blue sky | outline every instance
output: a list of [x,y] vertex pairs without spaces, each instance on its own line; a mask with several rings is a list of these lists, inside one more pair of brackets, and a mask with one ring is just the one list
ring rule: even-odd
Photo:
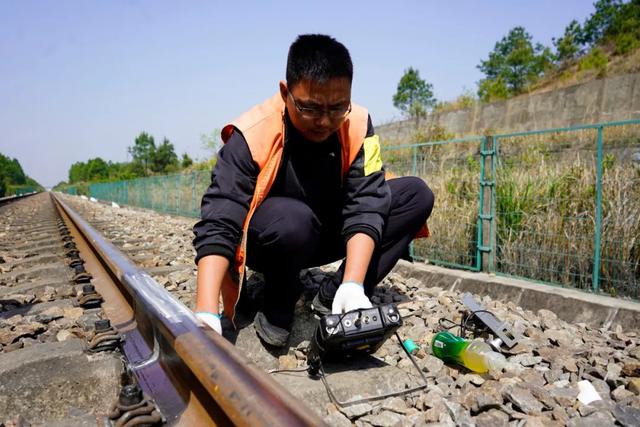
[[573,18],[582,23],[593,11],[593,0],[487,1],[284,1],[280,2],[210,1],[4,1],[0,2],[0,153],[18,158],[27,174],[48,187],[66,179],[70,164],[98,156],[111,161],[127,161],[127,149],[142,130],[151,133],[159,143],[166,136],[174,145],[178,154],[185,152],[198,159],[206,156],[200,147],[200,135],[215,130],[248,108],[275,93],[279,79],[284,79],[287,49],[299,33],[326,33],[335,37],[349,48],[354,64],[353,100],[369,109],[375,125],[401,118],[391,100],[404,69],[412,65],[433,87],[438,100],[451,100],[466,90],[475,90],[481,74],[476,67],[511,28],[521,24],[531,33],[535,41],[549,45]]

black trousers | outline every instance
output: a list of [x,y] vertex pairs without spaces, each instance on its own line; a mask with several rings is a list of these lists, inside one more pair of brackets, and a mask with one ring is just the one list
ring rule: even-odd
[[[249,224],[247,246],[247,266],[264,274],[265,290],[263,312],[271,323],[288,329],[293,317],[295,305],[301,293],[298,274],[302,269],[326,264],[345,257],[346,245],[341,234],[342,224],[322,224],[307,205],[296,199],[281,197],[269,197],[259,206]],[[365,293],[370,297],[375,287],[391,270],[406,251],[409,244],[431,213],[434,202],[433,192],[421,179],[414,177],[402,177],[387,181],[391,191],[391,206],[381,239],[374,252],[364,281]],[[320,291],[324,300],[332,300],[341,281],[345,263],[343,262],[335,278],[329,282],[323,284]]]

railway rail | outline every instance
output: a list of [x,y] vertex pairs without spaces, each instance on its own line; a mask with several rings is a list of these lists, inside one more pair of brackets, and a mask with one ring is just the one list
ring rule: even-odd
[[0,293],[0,422],[6,420],[17,425],[90,425],[93,420],[104,426],[150,425],[164,423],[168,425],[319,425],[323,422],[265,373],[250,362],[222,337],[200,326],[189,310],[91,226],[59,197],[45,193],[2,206],[3,224],[2,254],[12,254],[0,262],[11,267],[2,270]]

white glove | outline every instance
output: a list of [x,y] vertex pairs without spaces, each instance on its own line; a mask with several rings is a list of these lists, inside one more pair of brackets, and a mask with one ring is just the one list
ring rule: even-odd
[[335,295],[332,306],[332,314],[341,314],[345,312],[362,308],[371,308],[372,304],[365,294],[363,285],[356,282],[344,282],[339,287]]
[[221,315],[208,312],[196,312],[195,315],[201,322],[215,331],[219,334],[222,334],[222,330],[220,316]]

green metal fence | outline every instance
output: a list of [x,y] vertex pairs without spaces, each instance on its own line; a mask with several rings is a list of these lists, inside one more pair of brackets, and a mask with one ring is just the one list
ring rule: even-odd
[[59,188],[59,192],[60,191],[63,193],[73,195],[78,195],[78,190],[76,186],[67,186],[65,187]]
[[[424,178],[436,195],[436,204],[429,222],[432,238],[416,240],[412,246],[413,257],[435,264],[525,278],[536,281],[638,299],[640,291],[640,119],[568,128],[473,137],[408,145],[384,147],[383,158],[387,171],[399,176],[412,175]],[[199,217],[200,200],[210,181],[210,171],[199,171],[188,174],[152,177],[128,181],[90,185],[89,194],[98,199],[147,208],[174,214]]]
[[480,247],[477,243],[483,240],[479,219],[484,213],[482,209],[483,187],[478,185],[478,179],[486,174],[483,152],[486,137],[472,137],[460,139],[422,143],[409,145],[385,147],[383,151],[383,160],[387,171],[397,176],[412,175],[422,177],[430,185],[436,196],[436,207],[428,225],[434,238],[416,240],[412,246],[412,255],[415,259],[427,261],[447,266],[477,271],[481,269]]
[[496,273],[524,277],[550,283],[638,298],[640,290],[640,120],[500,135],[493,137],[497,155],[496,178],[496,229],[494,257],[490,265]]
[[187,174],[178,174],[162,176],[156,176],[116,182],[90,184],[89,189],[89,194],[99,200],[113,201],[119,204],[142,207],[166,213],[194,217],[200,217],[200,204],[202,196],[210,182],[211,171],[195,171]]
[[387,168],[399,175],[416,175],[425,179],[436,195],[436,205],[429,223],[433,236],[425,241],[414,241],[413,256],[437,264],[524,278],[551,284],[638,298],[640,291],[640,120],[628,121],[434,142],[386,148],[384,158]]

